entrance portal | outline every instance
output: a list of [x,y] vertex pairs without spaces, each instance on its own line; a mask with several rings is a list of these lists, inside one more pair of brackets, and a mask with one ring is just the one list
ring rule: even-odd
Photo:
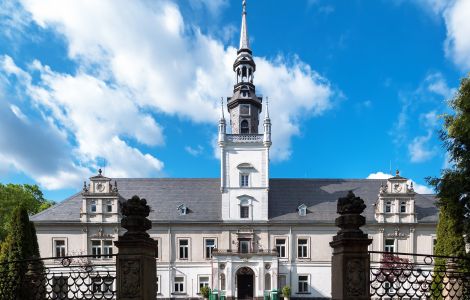
[[254,291],[254,273],[252,269],[247,267],[241,267],[237,272],[237,298],[240,299],[253,299]]

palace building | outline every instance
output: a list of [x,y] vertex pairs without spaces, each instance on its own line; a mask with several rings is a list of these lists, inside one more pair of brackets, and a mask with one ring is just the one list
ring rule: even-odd
[[[352,191],[364,200],[367,206],[364,214],[367,223],[364,229],[373,240],[370,250],[432,254],[438,215],[434,195],[416,194],[410,181],[399,174],[387,180],[359,179],[292,179],[270,178],[269,173],[270,164],[271,126],[267,103],[256,92],[254,77],[256,66],[248,38],[246,5],[243,0],[240,46],[233,67],[235,75],[233,95],[227,98],[228,124],[222,111],[218,127],[218,143],[220,150],[220,178],[203,179],[199,178],[107,178],[101,172],[84,183],[83,190],[31,218],[35,223],[42,257],[59,257],[76,254],[91,254],[101,261],[110,260],[106,256],[117,251],[113,243],[122,233],[119,203],[136,195],[146,199],[152,210],[149,217],[153,225],[149,233],[157,242],[157,282],[159,298],[197,298],[201,286],[208,286],[223,291],[228,299],[262,298],[265,290],[279,289],[286,285],[291,286],[292,298],[326,299],[331,297],[331,250],[329,243],[338,230],[335,224],[337,199]],[[260,120],[261,109],[266,109],[265,119]]]

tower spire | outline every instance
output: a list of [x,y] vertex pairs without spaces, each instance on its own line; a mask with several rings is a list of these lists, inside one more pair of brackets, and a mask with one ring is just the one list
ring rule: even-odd
[[250,49],[248,34],[246,20],[246,0],[242,0],[242,9],[243,7],[242,14],[241,33],[240,37],[240,41],[239,50],[244,49]]

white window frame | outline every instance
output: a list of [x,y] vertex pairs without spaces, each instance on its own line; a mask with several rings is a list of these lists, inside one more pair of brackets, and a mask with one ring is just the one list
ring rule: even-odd
[[97,202],[99,201],[95,200],[91,200],[90,203],[90,212],[93,213],[97,213],[97,209],[98,205]]
[[[298,274],[297,279],[297,293],[300,294],[306,294],[310,293],[310,274]],[[300,277],[305,277],[303,276],[307,277],[307,280],[300,280]],[[306,290],[303,290],[304,286],[303,284],[306,284]],[[301,283],[303,283],[302,286],[302,291],[301,288]]]
[[250,174],[246,172],[240,172],[240,186],[241,188],[250,187]]
[[201,283],[201,278],[207,278],[207,282],[204,282],[204,286],[206,286],[210,288],[210,282],[211,276],[209,275],[198,275],[198,282],[197,289],[198,287],[197,294],[200,294],[200,290],[202,286],[201,285],[202,281]]
[[302,205],[298,207],[298,212],[299,216],[306,216],[307,212],[307,208],[306,205]]
[[[204,239],[203,237],[203,242],[204,246],[203,253],[204,259],[212,259],[212,252],[214,248],[217,248],[217,238],[213,237],[205,237]],[[208,240],[212,240],[214,241],[214,245],[211,247],[207,247],[206,241]],[[211,248],[209,258],[207,255],[207,248]]]
[[[108,213],[113,213],[113,202],[110,198],[109,200],[106,200],[106,201],[105,208],[106,206],[105,212]],[[111,208],[110,210],[108,209]]]
[[[101,241],[102,247],[102,251],[104,260],[105,259],[111,259],[114,257],[112,256],[114,252],[113,241],[111,240],[103,240]],[[106,242],[110,242],[110,244],[108,243]]]
[[386,200],[384,203],[384,212],[387,213],[392,213],[392,210],[393,204],[391,200]]
[[[59,237],[55,238],[52,238],[52,243],[53,257],[59,258],[67,256],[68,252],[68,243],[67,238],[63,237]],[[58,256],[57,254],[56,241],[64,241],[64,255],[62,256]]]
[[156,259],[159,260],[161,259],[162,251],[162,245],[161,238],[154,238],[154,239],[156,242],[156,257],[157,255]]
[[[408,209],[407,208],[407,203],[404,199],[403,201],[400,201],[400,213],[407,213]],[[402,211],[402,208],[404,208],[404,211]]]
[[[101,259],[103,256],[102,249],[102,245],[101,240],[92,239],[90,242],[91,246],[91,250],[92,258],[95,259]],[[95,248],[97,253],[94,253],[94,250]],[[100,245],[96,245],[96,242],[100,243],[98,244]],[[94,243],[95,241],[95,245],[93,245]]]
[[[310,257],[310,238],[308,237],[300,236],[302,237],[297,237],[297,258],[300,259],[309,259]],[[300,256],[299,253],[299,240],[307,240],[306,249],[306,256]]]
[[161,275],[157,275],[156,278],[157,282],[156,283],[157,295],[161,295]]
[[[251,239],[239,239],[238,244],[239,242],[239,250],[238,248],[239,253],[251,253],[251,241],[252,243]],[[242,251],[242,244],[247,244],[247,251],[245,252]]]
[[[176,294],[182,294],[186,293],[185,276],[174,276],[173,279],[173,293]],[[176,281],[177,278],[182,278],[182,281]],[[178,283],[178,292],[176,286]],[[180,289],[181,286],[181,291]]]
[[[184,237],[182,237],[177,239],[178,243],[178,259],[186,261],[186,260],[190,260],[190,255],[191,243],[190,238]],[[182,246],[186,248],[186,257],[181,257],[181,241],[186,239],[188,244],[186,246]]]
[[[388,238],[384,240],[384,252],[391,253],[395,253],[396,251],[396,239],[390,239]],[[393,241],[393,245],[387,245],[387,241]],[[390,251],[390,248],[392,248],[392,251]]]
[[[281,259],[286,259],[289,257],[288,252],[288,237],[280,236],[274,238],[274,244],[278,253],[278,257]],[[284,240],[284,256],[281,255],[281,251],[278,250],[278,245],[277,241],[279,240]]]

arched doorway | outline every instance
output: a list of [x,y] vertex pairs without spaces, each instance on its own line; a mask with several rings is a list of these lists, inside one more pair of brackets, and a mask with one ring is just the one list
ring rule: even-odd
[[238,270],[236,274],[237,278],[237,298],[240,299],[253,299],[254,291],[254,273],[252,269],[248,267],[243,267],[239,269]]

